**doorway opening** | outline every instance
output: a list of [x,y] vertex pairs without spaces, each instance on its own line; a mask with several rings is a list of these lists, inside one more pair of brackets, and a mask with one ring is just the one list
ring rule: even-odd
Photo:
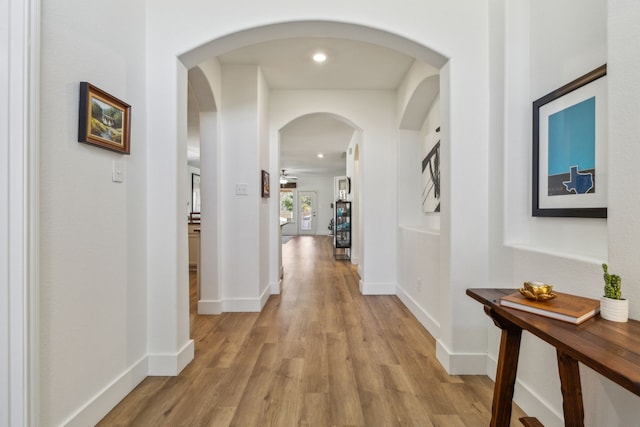
[[300,219],[298,229],[298,233],[302,235],[316,235],[316,215],[317,193],[314,191],[301,191],[298,195],[298,210]]

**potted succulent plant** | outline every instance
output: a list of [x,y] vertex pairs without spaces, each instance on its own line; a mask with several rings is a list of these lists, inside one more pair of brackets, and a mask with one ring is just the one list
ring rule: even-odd
[[605,282],[604,291],[604,296],[601,297],[600,312],[602,318],[617,322],[627,322],[628,318],[628,300],[622,298],[621,291],[621,279],[619,275],[609,274],[607,264],[603,262],[602,266],[604,273],[603,277]]

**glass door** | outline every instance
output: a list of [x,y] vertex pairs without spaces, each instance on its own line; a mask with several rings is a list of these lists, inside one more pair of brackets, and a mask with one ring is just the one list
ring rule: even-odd
[[299,215],[299,234],[315,235],[316,233],[316,192],[308,191],[301,191],[298,193]]

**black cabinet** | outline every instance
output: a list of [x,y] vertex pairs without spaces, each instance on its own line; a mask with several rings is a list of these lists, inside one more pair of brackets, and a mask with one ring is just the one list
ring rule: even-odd
[[346,260],[350,259],[352,241],[351,232],[351,207],[352,203],[349,201],[339,200],[335,202],[334,242],[334,257],[337,259],[341,259]]

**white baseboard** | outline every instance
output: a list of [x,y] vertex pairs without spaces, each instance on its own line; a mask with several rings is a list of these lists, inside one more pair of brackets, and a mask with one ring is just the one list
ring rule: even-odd
[[266,304],[268,300],[272,293],[271,290],[271,286],[265,286],[265,287],[260,297],[260,307],[259,311],[262,311],[262,309]]
[[223,305],[222,301],[218,300],[199,300],[197,307],[197,313],[200,315],[214,315],[221,314],[222,312]]
[[480,374],[484,375],[486,372],[486,353],[452,353],[438,338],[436,341],[436,358],[442,365],[449,375],[476,375]]
[[[536,417],[542,424],[551,426],[555,425],[559,426],[564,425],[564,418],[563,414],[557,412],[546,403],[545,400],[524,383],[517,378],[514,389],[514,401],[524,412],[530,416]],[[492,357],[488,355],[486,356],[487,375],[494,381],[497,367],[497,361]]]
[[274,288],[279,289],[281,285],[281,281],[277,282],[278,283],[266,286],[259,298],[245,298],[218,300],[202,300],[198,301],[198,315],[213,315],[220,314],[224,312],[260,312],[268,300],[271,294],[274,293]]
[[139,384],[144,380],[147,375],[148,369],[148,357],[144,356],[136,362],[111,383],[93,397],[80,409],[63,423],[61,424],[66,427],[83,427],[91,425],[95,425],[129,393]]
[[148,376],[176,376],[194,359],[194,340],[189,340],[177,353],[171,354],[150,354],[148,357]]
[[366,295],[396,295],[396,285],[393,283],[366,283],[361,280],[359,282],[359,287],[361,294]]
[[281,293],[282,289],[282,276],[277,282],[271,283],[270,287],[271,289],[271,294],[273,294],[277,295]]
[[440,324],[411,297],[402,287],[398,286],[396,293],[398,297],[424,328],[436,339],[440,336]]
[[[226,299],[223,302],[223,312],[260,312],[263,305],[263,295],[259,298],[248,298]],[[267,299],[269,294],[267,293]]]

